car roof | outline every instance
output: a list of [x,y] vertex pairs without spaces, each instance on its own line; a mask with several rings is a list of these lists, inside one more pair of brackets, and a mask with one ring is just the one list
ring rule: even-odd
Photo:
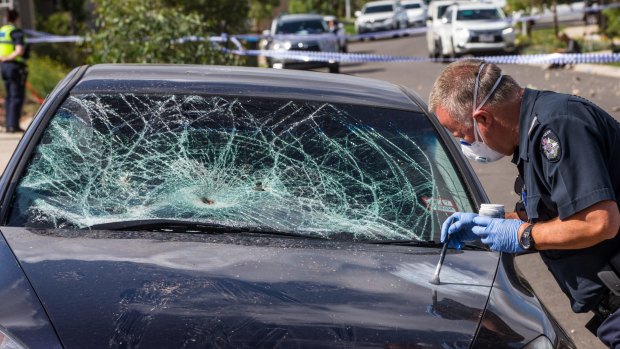
[[365,7],[379,5],[388,5],[386,4],[394,5],[396,1],[392,0],[383,0],[381,1],[373,1],[369,2],[364,5]]
[[496,5],[491,3],[479,2],[463,2],[461,3],[456,3],[455,6],[459,9],[497,9],[500,8]]
[[323,16],[322,15],[310,14],[290,14],[286,15],[283,15],[277,18],[278,21],[291,21],[310,20],[323,20]]
[[434,1],[430,2],[429,7],[437,7],[454,4],[461,3],[473,3],[472,1],[464,0],[441,0],[437,1]]
[[423,111],[400,87],[384,81],[345,75],[303,71],[231,66],[133,64],[102,64],[88,67],[81,79],[72,89],[71,94],[132,92],[139,93],[168,94],[176,93],[183,94],[222,95],[246,97],[261,97],[274,99],[305,100],[375,106],[388,108]]

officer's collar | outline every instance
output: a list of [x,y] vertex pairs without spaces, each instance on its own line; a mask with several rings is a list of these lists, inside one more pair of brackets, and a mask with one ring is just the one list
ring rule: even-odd
[[528,158],[528,152],[529,134],[530,134],[535,122],[535,115],[533,111],[536,100],[540,91],[527,88],[525,88],[522,96],[519,117],[519,145],[513,156],[512,162],[516,164],[518,163],[520,159],[527,160]]

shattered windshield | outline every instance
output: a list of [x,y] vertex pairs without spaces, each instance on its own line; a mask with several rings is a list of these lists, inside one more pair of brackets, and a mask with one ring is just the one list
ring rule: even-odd
[[455,210],[472,211],[469,198],[430,121],[421,113],[364,106],[272,99],[190,95],[160,95],[121,93],[107,94],[94,93],[69,96],[53,116],[32,155],[16,191],[8,225],[44,228],[82,228],[97,224],[146,219],[173,219],[218,224],[234,227],[263,227],[273,230],[324,237],[346,236],[352,239],[389,240],[407,239],[438,240],[440,223]]

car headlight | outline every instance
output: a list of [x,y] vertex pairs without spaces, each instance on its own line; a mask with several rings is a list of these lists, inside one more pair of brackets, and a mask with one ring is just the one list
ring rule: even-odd
[[275,42],[273,45],[273,50],[288,50],[291,48],[292,44],[290,41],[284,41],[280,42]]
[[25,345],[22,344],[11,336],[6,330],[1,327],[0,328],[0,349],[27,349]]
[[554,347],[550,340],[545,336],[540,336],[535,339],[524,346],[523,349],[554,349]]
[[507,28],[503,30],[502,29],[502,34],[505,35],[511,34],[515,31],[514,30],[512,27],[508,27],[510,28]]

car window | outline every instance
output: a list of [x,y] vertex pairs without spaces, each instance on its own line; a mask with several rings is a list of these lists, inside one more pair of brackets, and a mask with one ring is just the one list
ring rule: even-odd
[[364,14],[368,14],[386,12],[393,12],[394,10],[393,5],[377,5],[373,6],[368,6],[364,8],[363,12]]
[[421,8],[421,5],[417,3],[408,3],[410,4],[405,4],[404,7],[406,9],[417,9]]
[[500,13],[497,9],[465,9],[457,11],[457,20],[461,20],[465,21],[470,20],[490,20],[501,19],[502,17]]
[[449,7],[451,5],[444,5],[442,6],[438,6],[437,11],[437,18],[441,18],[443,17],[445,12]]
[[451,8],[450,8],[446,10],[442,18],[444,18],[446,19],[446,23],[451,23],[452,21],[452,14],[453,12]]
[[439,240],[440,223],[454,211],[472,211],[471,199],[430,121],[421,113],[372,107],[315,102],[190,95],[153,95],[118,93],[73,95],[62,104],[51,120],[35,149],[16,189],[8,225],[40,228],[82,228],[96,224],[145,219],[179,219],[241,227],[259,227],[302,234],[383,240],[408,239]]
[[282,21],[278,22],[276,29],[276,34],[319,34],[327,32],[327,26],[323,20],[303,20],[301,21]]

